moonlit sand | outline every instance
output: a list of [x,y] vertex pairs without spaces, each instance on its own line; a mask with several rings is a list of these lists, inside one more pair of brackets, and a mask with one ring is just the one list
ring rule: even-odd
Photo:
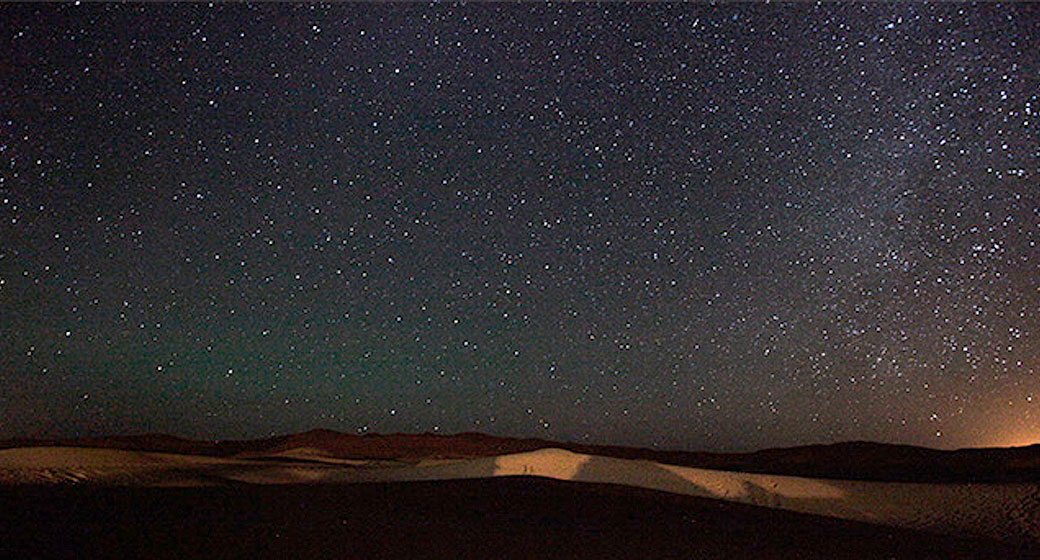
[[864,522],[943,533],[1040,542],[1040,483],[909,483],[837,480],[722,471],[669,465],[645,460],[630,460],[584,454],[553,448],[498,456],[453,460],[438,459],[407,462],[332,459],[316,449],[289,449],[269,457],[225,458],[122,450],[67,447],[38,447],[0,450],[0,482],[30,484],[81,484],[196,487],[241,483],[260,485],[424,481],[520,476],[541,477],[566,481],[614,484]]

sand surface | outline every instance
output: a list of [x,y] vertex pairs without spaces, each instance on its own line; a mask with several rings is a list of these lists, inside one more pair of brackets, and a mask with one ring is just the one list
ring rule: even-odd
[[524,476],[436,481],[363,484],[250,484],[177,488],[125,485],[65,484],[0,486],[0,558],[46,560],[147,558],[153,560],[214,559],[282,560],[375,559],[448,560],[467,558],[506,560],[647,559],[704,560],[1020,560],[1040,557],[1040,546],[918,531],[610,484],[587,484]]
[[281,484],[431,481],[516,476],[531,476],[567,481],[606,483],[857,521],[958,535],[1040,543],[1040,482],[989,484],[940,483],[936,484],[851,481],[720,471],[581,454],[555,449],[473,459],[421,461],[414,464],[331,459],[312,449],[293,449],[270,457],[220,458],[120,450],[61,447],[0,449],[0,484],[84,484],[143,486],[207,486],[243,483],[262,485]]

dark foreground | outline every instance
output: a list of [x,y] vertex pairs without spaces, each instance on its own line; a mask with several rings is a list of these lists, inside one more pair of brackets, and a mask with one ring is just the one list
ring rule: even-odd
[[343,485],[248,486],[174,489],[84,486],[0,487],[0,557],[7,558],[499,558],[707,558],[989,559],[1040,558],[1038,547],[937,535],[630,488],[517,477],[479,480]]

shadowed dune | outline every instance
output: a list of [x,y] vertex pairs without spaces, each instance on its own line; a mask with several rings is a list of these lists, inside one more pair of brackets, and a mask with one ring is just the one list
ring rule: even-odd
[[365,461],[361,462],[326,461],[320,456],[308,462],[306,449],[294,449],[288,462],[275,456],[264,460],[194,456],[122,450],[38,447],[0,450],[0,481],[25,484],[56,483],[88,483],[131,486],[188,486],[330,484],[373,482],[439,481],[498,477],[531,476],[567,481],[613,484],[816,515],[960,535],[972,535],[1017,542],[1040,543],[1040,483],[965,484],[901,483],[823,479],[714,470],[581,454],[559,449],[541,449],[529,452],[467,459],[428,459],[412,462]]
[[69,439],[0,441],[0,449],[17,447],[68,446],[160,452],[225,457],[268,457],[307,448],[310,458],[364,460],[391,460],[413,462],[425,459],[473,458],[525,452],[546,448],[557,448],[590,455],[645,460],[674,465],[756,473],[781,474],[820,478],[914,482],[1040,482],[1040,444],[1016,448],[989,448],[946,451],[901,445],[855,442],[764,450],[748,453],[718,453],[663,451],[626,447],[589,445],[533,439],[504,438],[477,433],[464,433],[452,435],[426,434],[353,435],[322,429],[296,434],[251,440],[192,440],[161,434]]
[[1024,544],[925,533],[622,486],[568,482],[521,476],[462,480],[365,484],[243,485],[189,488],[78,485],[68,486],[0,486],[0,558],[66,559],[149,558],[263,559],[390,558],[611,559],[632,558],[892,560],[1035,559],[1037,549]]

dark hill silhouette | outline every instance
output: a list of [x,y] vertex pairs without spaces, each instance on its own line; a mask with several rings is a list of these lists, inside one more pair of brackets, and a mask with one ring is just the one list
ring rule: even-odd
[[316,429],[301,433],[251,440],[192,440],[164,434],[148,434],[68,439],[29,440],[23,439],[0,441],[0,448],[47,446],[72,446],[219,456],[261,457],[299,448],[307,448],[331,458],[415,461],[426,458],[469,458],[522,452],[551,447],[561,448],[580,453],[629,459],[646,460],[677,465],[736,471],[830,478],[891,481],[940,482],[1008,482],[1040,480],[1040,444],[1015,448],[985,448],[945,451],[913,446],[858,441],[854,442],[769,449],[747,453],[719,453],[652,450],[632,447],[604,446],[551,441],[533,438],[524,439],[501,437],[471,432],[450,435],[430,434],[348,434],[326,429]]

